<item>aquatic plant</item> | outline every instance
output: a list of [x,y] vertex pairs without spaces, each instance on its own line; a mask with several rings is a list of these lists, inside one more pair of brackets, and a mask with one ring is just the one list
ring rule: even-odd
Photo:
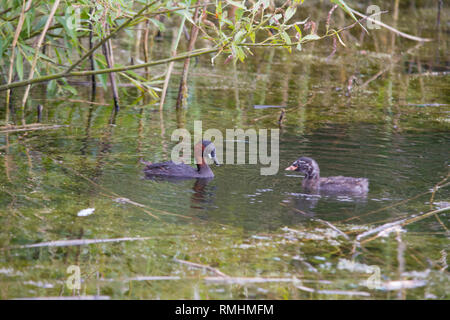
[[[12,88],[26,87],[19,108],[23,111],[27,102],[31,85],[47,82],[47,94],[51,96],[62,90],[76,94],[76,89],[68,83],[71,77],[90,77],[94,91],[98,82],[106,89],[108,77],[113,91],[115,110],[119,110],[119,95],[116,83],[116,73],[119,80],[130,83],[154,100],[160,99],[157,93],[164,81],[161,107],[162,107],[174,61],[185,60],[179,91],[178,107],[183,105],[187,94],[187,78],[190,58],[209,54],[213,64],[220,55],[225,57],[223,63],[244,61],[256,47],[284,47],[289,51],[302,49],[305,44],[327,38],[333,38],[332,56],[336,51],[337,42],[345,45],[340,36],[341,32],[360,25],[362,21],[370,18],[352,9],[342,0],[330,0],[333,5],[328,11],[325,29],[319,32],[316,20],[303,6],[303,0],[278,2],[270,0],[248,1],[207,1],[203,0],[165,1],[133,1],[111,0],[94,1],[84,0],[75,1],[5,0],[0,6],[0,71],[2,78],[1,91],[6,90],[6,123],[9,123],[9,111],[17,108],[10,104],[10,92]],[[165,59],[151,60],[149,45],[157,34],[170,28],[175,29],[172,49]],[[118,62],[115,58],[113,41],[120,41],[123,36],[135,39],[135,44],[126,55],[130,60]],[[338,7],[347,13],[354,22],[343,28],[331,27],[331,16]],[[164,75],[154,75],[149,68],[161,64],[168,64]],[[183,32],[187,42],[187,50],[178,54],[178,49]],[[195,49],[197,37],[201,38],[202,48]],[[140,50],[144,52],[144,60],[140,59]],[[145,74],[136,71],[144,68]],[[363,16],[359,21],[355,15]],[[189,24],[191,29],[190,34],[187,29]]]

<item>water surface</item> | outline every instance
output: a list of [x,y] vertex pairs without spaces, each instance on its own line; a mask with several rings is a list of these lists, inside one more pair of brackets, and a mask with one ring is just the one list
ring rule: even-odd
[[[34,88],[32,104],[44,103],[44,124],[68,125],[54,130],[1,133],[0,260],[0,295],[2,299],[80,294],[101,295],[113,298],[204,298],[269,298],[284,299],[353,297],[343,294],[329,294],[326,290],[365,291],[372,298],[448,298],[448,212],[416,222],[389,236],[371,241],[355,252],[352,241],[356,235],[379,225],[450,206],[448,185],[431,194],[436,184],[448,182],[450,146],[450,111],[447,39],[442,33],[440,42],[427,43],[405,55],[379,78],[347,95],[348,79],[355,74],[359,87],[392,60],[368,42],[360,49],[342,49],[326,63],[329,47],[325,44],[307,48],[301,53],[290,54],[282,50],[256,50],[254,57],[234,68],[219,62],[212,68],[206,56],[192,65],[187,109],[176,112],[174,108],[181,65],[177,65],[163,112],[158,112],[158,105],[144,99],[136,103],[139,92],[129,86],[121,89],[122,108],[111,125],[112,105],[108,93],[100,89],[95,100],[99,105],[59,98],[45,100],[45,85]],[[215,128],[223,132],[229,128],[280,129],[280,170],[273,176],[260,176],[261,165],[224,165],[212,168],[216,177],[208,183],[192,180],[175,182],[146,180],[143,176],[141,159],[155,162],[169,160],[172,147],[171,134],[177,127],[193,130],[194,120],[203,120],[203,129]],[[322,176],[338,175],[369,178],[369,193],[364,197],[311,194],[301,189],[301,174],[283,171],[301,155],[313,157],[319,163]],[[215,273],[183,264],[178,259],[211,266],[233,277],[300,278],[304,285],[316,289],[315,293],[302,291],[295,282],[245,283],[226,284],[207,279]],[[386,289],[372,290],[360,284],[371,274],[347,268],[349,261],[381,267],[382,282],[402,280],[416,281],[417,288],[390,291]],[[20,248],[16,246],[71,239],[111,239],[124,237],[152,237],[146,240],[58,247]],[[64,285],[68,265],[80,265],[83,279],[82,290],[73,292]],[[282,127],[278,126],[279,108],[254,109],[254,105],[284,106],[286,114]],[[405,40],[397,40],[393,55],[398,55],[416,45]],[[77,86],[78,94],[73,99],[90,101],[89,87]],[[154,57],[164,57],[168,37],[155,48]],[[92,215],[80,218],[76,213],[85,208],[96,208]],[[350,236],[348,240],[321,221],[327,221]],[[175,277],[170,279],[142,281],[141,276]],[[34,107],[29,107],[27,123],[35,122]],[[418,75],[427,70],[445,72],[437,76]],[[17,90],[13,99],[20,102],[21,92]]]

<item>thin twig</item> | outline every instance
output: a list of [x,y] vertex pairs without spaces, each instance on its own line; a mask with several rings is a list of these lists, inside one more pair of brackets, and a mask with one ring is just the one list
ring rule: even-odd
[[128,19],[122,24],[109,33],[109,35],[105,37],[94,46],[87,52],[78,60],[67,69],[64,73],[64,74],[68,74],[69,73],[76,68],[79,64],[92,55],[95,51],[97,49],[105,43],[116,34],[127,26],[134,20],[139,17],[149,8],[154,5],[158,1],[152,1],[151,3],[145,6],[138,12],[133,16]]
[[64,127],[68,127],[68,125],[49,125],[51,126],[41,125],[43,126],[29,127],[13,128],[0,131],[0,133],[18,132],[29,131],[43,130],[58,129]]
[[403,222],[400,224],[403,226],[419,221],[428,217],[435,214],[441,213],[446,211],[450,211],[450,206],[448,207],[447,207],[431,211],[420,215],[409,219],[407,219]]
[[[301,280],[294,277],[292,278],[280,278],[258,277],[224,277],[220,276],[218,277],[204,277],[200,279],[206,282],[218,283],[233,284],[237,284],[242,285],[256,283],[272,283],[276,282],[287,283],[315,283],[329,285],[333,282],[326,280],[317,280],[303,279]],[[121,279],[100,279],[100,281],[111,282],[119,281],[123,282],[134,281],[167,281],[190,280],[198,280],[198,277],[187,277],[173,276],[167,275],[165,276],[139,276]]]
[[26,245],[16,246],[9,247],[8,249],[21,249],[25,248],[48,247],[55,247],[76,246],[87,245],[101,243],[121,242],[128,241],[140,241],[158,238],[154,236],[152,237],[124,237],[120,238],[98,239],[86,239],[64,240],[60,240],[44,242]]
[[402,37],[412,40],[422,42],[432,41],[433,39],[417,37],[418,36],[413,36],[400,31],[382,22],[375,19],[373,19],[355,10],[350,8],[349,10],[353,13],[361,17],[363,17],[367,19],[367,20],[379,25],[389,30]]
[[[102,48],[103,52],[106,62],[108,68],[112,68],[114,66],[114,62],[112,46],[111,39],[107,39],[109,40],[102,44]],[[119,99],[116,81],[115,73],[109,73],[109,77],[112,90],[114,106],[114,112],[117,114],[119,110]]]
[[398,230],[399,227],[405,226],[410,224],[424,219],[430,216],[447,211],[450,211],[450,206],[440,209],[431,211],[409,219],[404,219],[394,222],[388,223],[386,224],[365,232],[361,234],[356,237],[356,241],[359,242],[363,238],[367,236],[372,234],[377,233],[376,235],[368,239],[364,240],[359,243],[363,244],[372,241],[382,236],[390,231]]
[[205,54],[213,53],[219,50],[219,48],[202,48],[204,49],[195,50],[181,54],[175,57],[168,58],[135,65],[118,67],[113,68],[109,68],[98,70],[91,70],[67,73],[64,72],[45,76],[39,78],[35,78],[31,80],[20,81],[7,84],[0,86],[0,91],[6,90],[18,87],[22,87],[31,84],[46,82],[52,80],[71,77],[86,76],[111,73],[112,72],[120,72],[138,69],[156,65],[165,64],[173,61],[177,61],[186,59],[186,58],[199,56]]
[[[190,61],[190,57],[185,59],[182,74],[180,81],[176,106],[177,109],[183,107],[185,103],[187,96],[187,81],[189,69]],[[194,14],[193,19],[194,23],[191,28],[190,38],[188,46],[188,51],[192,51],[194,49],[195,43],[197,39],[199,28],[197,24],[200,18],[199,12],[201,8],[197,7]]]
[[90,105],[103,106],[110,106],[110,104],[106,103],[95,102],[87,100],[73,99],[69,99],[65,98],[61,99],[43,99],[37,98],[39,99],[34,99],[32,100],[41,101],[59,101],[77,103]]
[[195,263],[187,261],[174,258],[174,262],[175,261],[179,263],[188,265],[192,267],[197,268],[203,269],[214,272],[215,273],[221,277],[227,277],[229,276],[225,274],[216,268],[211,267],[211,266]]
[[[93,48],[93,44],[94,26],[93,22],[91,18],[89,18],[89,50],[91,51]],[[95,97],[97,84],[96,83],[96,76],[92,74],[91,79],[91,84],[92,96]],[[91,70],[95,70],[95,62],[93,50],[90,56],[89,56],[91,68]],[[89,13],[90,17],[93,13],[93,8],[91,8]]]
[[[29,10],[33,0],[29,0],[28,3],[25,3],[25,0],[23,0],[22,10],[20,16],[16,29],[11,47],[11,53],[9,69],[7,83],[7,85],[11,84],[12,79],[13,75],[13,69],[15,54],[15,49],[18,42],[18,39],[22,30],[23,25],[25,18],[25,12]],[[9,87],[7,93],[6,91],[5,118],[7,124],[9,121],[9,114],[10,96],[11,92]]]
[[296,286],[297,289],[308,292],[313,293],[329,295],[337,295],[356,296],[360,296],[371,297],[370,293],[362,291],[354,291],[334,290],[317,290],[312,288],[301,286]]
[[[159,109],[162,111],[165,100],[166,94],[168,89],[169,83],[171,76],[173,70],[174,62],[170,62],[168,67],[167,70],[163,86],[163,88],[162,92],[160,96],[160,104]],[[172,48],[171,53],[173,57],[176,56],[176,53],[181,36],[182,33],[185,26],[185,24],[186,16],[184,15],[183,17],[177,34],[172,45]]]
[[[30,80],[33,78],[36,67],[40,49],[44,40],[46,34],[55,14],[61,0],[55,0],[55,1],[47,19],[46,23],[42,32],[34,49],[35,51],[28,79]],[[25,124],[25,120],[24,113],[25,105],[32,85],[28,85],[25,90],[25,92],[23,96],[21,108],[22,108],[22,124]]]
[[342,231],[329,222],[317,218],[313,220],[322,223],[326,225],[337,232],[341,235],[346,239],[348,240],[350,239],[347,234],[346,234]]

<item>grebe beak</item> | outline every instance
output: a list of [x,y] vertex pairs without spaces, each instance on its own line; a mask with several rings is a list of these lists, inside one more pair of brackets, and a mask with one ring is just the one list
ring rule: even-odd
[[297,170],[298,167],[294,165],[292,165],[288,167],[284,170],[289,171],[293,171]]

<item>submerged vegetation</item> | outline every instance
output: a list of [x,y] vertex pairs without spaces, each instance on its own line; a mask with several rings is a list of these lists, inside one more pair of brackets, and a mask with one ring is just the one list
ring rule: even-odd
[[[260,0],[243,1],[59,0],[3,0],[0,4],[0,256],[0,299],[49,297],[179,299],[448,299],[450,279],[448,272],[449,154],[448,10],[441,1],[373,1],[382,12],[367,12],[368,1]],[[175,183],[142,180],[142,159],[158,162],[170,157],[172,130],[192,127],[192,121],[201,119],[207,128],[280,128],[280,163],[287,165],[302,153],[318,159],[325,176],[338,175],[367,177],[371,183],[368,197],[335,197],[303,193],[299,175],[259,176],[259,165],[239,166],[226,165],[214,170],[216,177],[209,185],[191,181]],[[80,266],[82,283],[78,289],[66,285],[74,266]],[[368,29],[369,21],[381,29]]]

